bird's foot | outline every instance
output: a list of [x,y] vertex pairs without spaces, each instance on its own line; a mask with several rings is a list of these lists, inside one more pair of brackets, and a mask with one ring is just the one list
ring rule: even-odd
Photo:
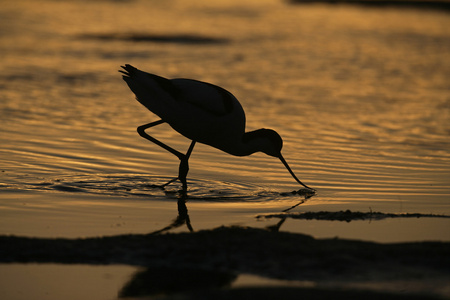
[[159,188],[163,190],[164,190],[166,186],[174,182],[179,179],[178,177],[176,178],[174,178],[167,182],[167,183],[159,185],[155,184],[149,185],[153,188]]
[[307,197],[308,199],[316,194],[316,190],[315,189],[305,188],[300,188],[302,189],[291,191],[293,192],[284,192],[280,194],[283,196],[298,195]]
[[292,194],[295,194],[303,196],[308,197],[308,198],[314,196],[316,194],[316,190],[308,187],[309,188],[303,188],[296,191],[293,191]]
[[168,182],[164,184],[159,185],[153,184],[149,186],[153,188],[158,188],[164,190],[165,190],[166,186],[178,180],[182,183],[182,190],[181,188],[178,192],[181,197],[183,197],[187,195],[187,186],[186,179],[183,180],[178,177],[176,178],[174,178]]

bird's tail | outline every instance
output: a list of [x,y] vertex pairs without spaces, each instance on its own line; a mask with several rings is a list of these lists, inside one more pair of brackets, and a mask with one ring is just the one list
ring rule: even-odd
[[138,70],[138,69],[128,64],[124,65],[126,66],[120,66],[125,70],[119,70],[119,72],[125,74],[123,77],[125,80],[125,77],[129,78],[133,76]]
[[177,92],[177,88],[172,84],[170,80],[160,76],[142,71],[128,64],[124,66],[120,66],[126,71],[119,70],[120,73],[124,74],[123,78],[128,84],[132,90],[132,91],[136,93],[130,85],[130,82],[133,81],[137,84],[144,86],[151,87],[157,85],[157,87],[172,96]]
[[125,75],[121,76],[135,95],[138,101],[150,110],[161,117],[161,115],[165,109],[163,106],[168,104],[177,98],[178,89],[174,86],[170,80],[159,76],[142,71],[128,64],[124,66],[120,66],[124,69],[118,71]]

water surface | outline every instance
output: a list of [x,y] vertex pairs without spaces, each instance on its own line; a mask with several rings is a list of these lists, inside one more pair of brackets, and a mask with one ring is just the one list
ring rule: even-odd
[[[263,127],[276,129],[284,139],[283,155],[301,180],[318,191],[316,196],[296,207],[294,211],[338,210],[449,214],[450,176],[449,24],[448,13],[437,10],[426,10],[317,5],[293,5],[279,1],[214,2],[98,1],[20,1],[2,3],[0,42],[2,56],[0,82],[1,145],[0,150],[2,223],[0,233],[39,236],[93,236],[116,233],[106,226],[116,223],[110,220],[126,214],[129,219],[119,232],[151,232],[166,226],[177,214],[177,184],[165,192],[151,187],[177,175],[178,162],[175,157],[138,136],[136,126],[158,119],[138,103],[117,72],[120,65],[127,63],[168,78],[185,77],[211,82],[230,90],[241,102],[246,112],[248,131]],[[280,212],[305,200],[301,196],[288,194],[300,188],[277,160],[260,153],[247,157],[233,157],[204,145],[197,145],[190,160],[188,209],[195,229],[234,224],[268,226],[267,222],[255,220],[259,214]],[[280,229],[322,236],[338,236],[383,241],[438,239],[449,240],[448,221],[423,219],[345,223],[290,220]],[[187,150],[189,142],[166,125],[150,130],[157,137],[181,151]],[[86,228],[85,219],[92,220]]]

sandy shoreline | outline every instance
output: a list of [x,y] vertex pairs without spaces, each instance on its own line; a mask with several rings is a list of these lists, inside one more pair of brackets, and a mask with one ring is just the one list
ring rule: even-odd
[[[280,232],[244,227],[221,227],[210,230],[204,230],[193,233],[133,235],[78,239],[69,239],[35,238],[11,236],[0,236],[0,262],[5,263],[25,263],[100,264],[121,264],[145,267],[144,278],[154,284],[156,278],[165,282],[159,282],[156,287],[167,286],[166,290],[146,291],[146,295],[163,292],[169,294],[194,290],[211,293],[210,289],[225,286],[232,282],[237,274],[253,274],[270,278],[322,282],[329,282],[346,285],[350,283],[373,283],[396,281],[421,283],[426,286],[431,285],[428,296],[433,296],[450,281],[450,242],[419,242],[386,244],[353,240],[337,239],[316,239],[307,235]],[[209,279],[196,284],[188,283],[185,288],[174,287],[171,283],[174,279],[174,274],[181,274],[183,278],[197,277]],[[129,296],[136,296],[133,286],[137,283],[130,283],[121,291]],[[396,299],[401,295],[390,295]],[[133,290],[126,292],[130,285]],[[165,280],[163,274],[168,274]],[[309,292],[313,290],[301,289]],[[189,298],[191,294],[184,294]]]

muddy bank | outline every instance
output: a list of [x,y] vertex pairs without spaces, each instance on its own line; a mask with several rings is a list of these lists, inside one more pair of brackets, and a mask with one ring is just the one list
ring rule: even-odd
[[170,266],[204,268],[257,274],[275,278],[294,279],[334,279],[337,275],[354,280],[370,279],[380,276],[386,279],[390,277],[421,278],[425,273],[429,276],[450,276],[450,242],[420,242],[387,244],[343,239],[315,239],[311,236],[282,232],[273,232],[261,229],[234,227],[221,227],[213,230],[205,230],[194,233],[165,234],[159,235],[132,235],[79,239],[51,239],[5,236],[0,236],[0,262],[76,263],[99,264],[124,264],[140,266]]
[[294,219],[313,220],[340,221],[350,222],[353,221],[366,220],[373,221],[384,220],[390,218],[444,218],[448,219],[450,216],[444,215],[431,214],[413,213],[406,213],[402,214],[396,213],[368,212],[350,211],[351,210],[342,211],[342,210],[333,212],[329,211],[309,212],[288,212],[260,215],[257,216],[257,219],[267,219],[274,218],[283,219],[290,218]]

